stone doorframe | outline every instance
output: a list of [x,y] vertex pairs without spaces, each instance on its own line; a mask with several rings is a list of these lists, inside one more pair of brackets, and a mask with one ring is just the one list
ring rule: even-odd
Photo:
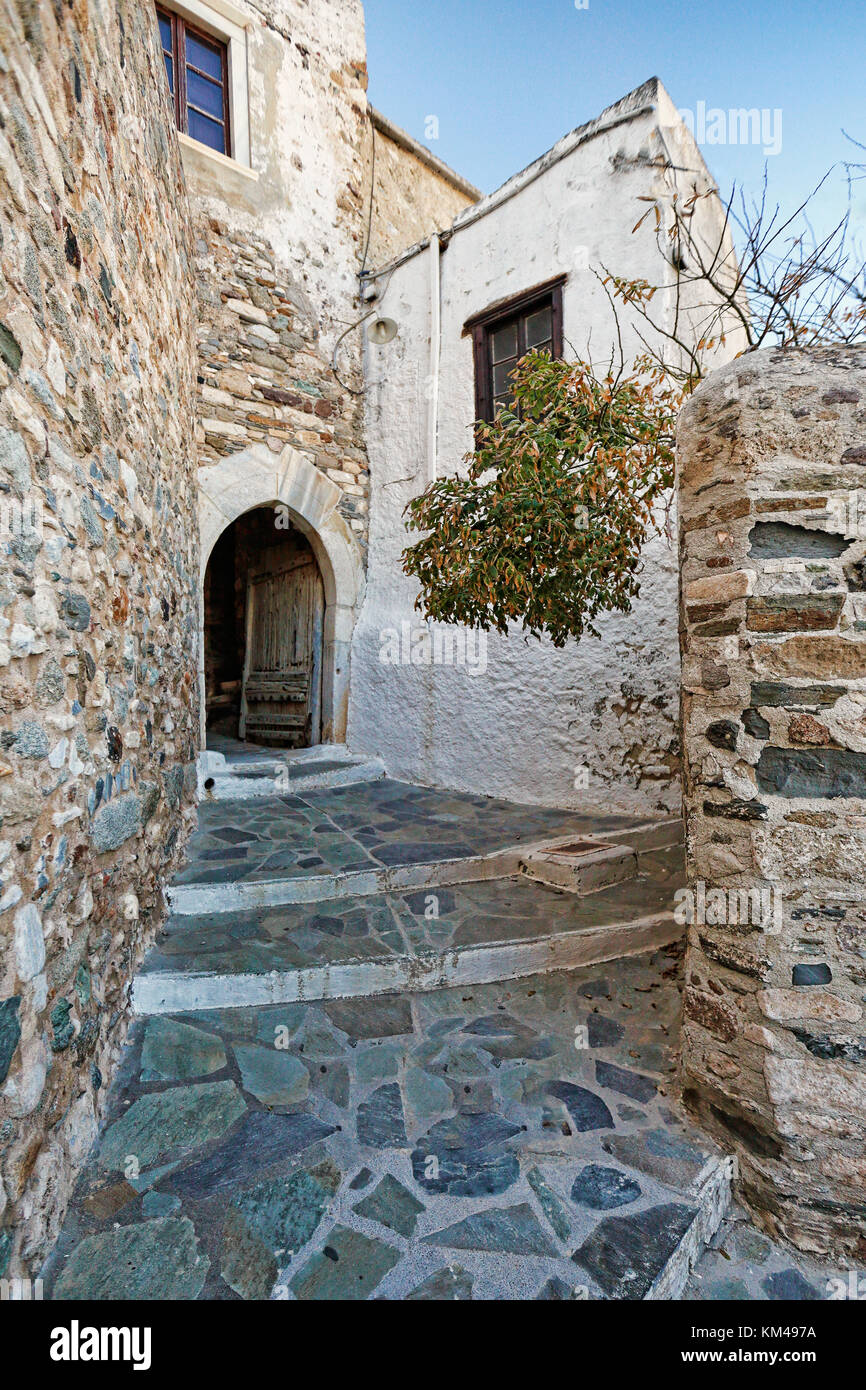
[[351,637],[363,598],[365,580],[361,549],[347,522],[337,509],[343,493],[337,485],[289,445],[277,456],[264,445],[255,445],[198,471],[200,548],[198,672],[201,707],[201,741],[205,747],[206,700],[204,656],[204,582],[207,564],[218,537],[240,516],[256,507],[285,505],[292,523],[306,536],[316,556],[324,583],[325,603],[322,695],[322,742],[345,742],[347,726]]

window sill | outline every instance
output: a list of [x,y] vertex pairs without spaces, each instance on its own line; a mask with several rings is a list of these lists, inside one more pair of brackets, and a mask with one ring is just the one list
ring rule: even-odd
[[259,178],[258,172],[196,140],[184,132],[178,131],[178,137],[182,150],[187,149],[212,161],[221,168],[231,170],[242,177],[253,182],[258,182]]

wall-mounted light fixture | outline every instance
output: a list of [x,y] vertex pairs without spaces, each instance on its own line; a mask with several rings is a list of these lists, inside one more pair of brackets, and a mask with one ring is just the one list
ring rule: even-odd
[[383,345],[393,340],[398,331],[398,324],[391,318],[383,317],[375,320],[367,330],[368,341],[376,345]]

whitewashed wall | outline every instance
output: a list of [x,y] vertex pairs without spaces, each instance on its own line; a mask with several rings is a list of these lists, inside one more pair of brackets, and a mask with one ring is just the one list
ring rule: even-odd
[[[408,539],[402,515],[407,502],[424,488],[433,468],[428,438],[431,385],[431,251],[424,248],[393,270],[382,311],[397,320],[400,334],[388,346],[368,349],[367,443],[372,482],[368,592],[353,644],[349,739],[358,751],[377,752],[395,777],[544,804],[573,806],[602,801],[609,806],[638,811],[672,809],[679,805],[677,726],[679,690],[676,549],[664,539],[653,540],[645,552],[641,596],[630,613],[601,619],[602,640],[588,637],[559,651],[516,630],[507,637],[487,636],[486,667],[382,662],[384,634],[421,621],[413,607],[418,586],[401,572],[400,554]],[[589,353],[599,369],[607,362],[614,338],[614,321],[605,295],[589,266],[659,282],[661,265],[649,221],[636,235],[630,230],[647,206],[638,197],[673,185],[661,168],[666,151],[707,179],[701,157],[663,88],[653,81],[571,136],[489,198],[460,216],[441,260],[441,349],[436,464],[440,476],[455,472],[472,444],[474,386],[471,338],[461,334],[466,319],[505,297],[567,272],[563,301],[567,355]],[[638,350],[637,340],[626,332],[627,356]]]

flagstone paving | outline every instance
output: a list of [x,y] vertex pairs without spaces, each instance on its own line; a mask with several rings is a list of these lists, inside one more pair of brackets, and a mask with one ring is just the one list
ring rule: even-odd
[[179,885],[251,882],[386,868],[485,855],[516,845],[563,834],[603,833],[643,823],[634,817],[612,815],[592,810],[583,813],[520,805],[480,796],[446,792],[384,779],[350,786],[241,801],[203,802],[199,808],[199,825],[188,846],[188,864],[174,879]]
[[[338,1300],[635,1299],[649,1295],[677,1249],[700,1249],[695,1230],[717,1198],[718,1156],[678,1108],[675,1073],[680,1016],[680,946],[671,945],[642,956],[498,983],[383,995],[162,1014],[134,1021],[99,1141],[84,1168],[60,1238],[43,1274],[49,1298]],[[147,971],[252,973],[407,956],[417,961],[470,947],[536,940],[667,912],[683,868],[680,848],[642,853],[640,875],[582,897],[521,877],[195,916],[176,914],[147,962]],[[276,879],[476,857],[548,837],[631,830],[633,818],[526,807],[384,781],[244,802],[205,802],[182,882],[199,884]],[[827,1297],[827,1272],[773,1245],[739,1215],[725,1222],[690,1274],[684,1298],[728,1300]]]
[[744,1211],[735,1208],[725,1219],[692,1271],[681,1298],[691,1301],[818,1301],[866,1297],[866,1270],[850,1270],[837,1264],[820,1263],[775,1242],[756,1228]]
[[[422,959],[467,947],[538,940],[554,934],[578,932],[615,923],[626,924],[671,911],[674,896],[669,877],[659,880],[642,877],[626,880],[585,896],[552,888],[525,878],[500,879],[424,889],[401,894],[391,893],[236,911],[213,916],[194,914],[173,916],[146,961],[143,973],[258,973],[360,962],[381,962],[398,955]],[[681,870],[682,853],[679,848],[670,852]]]
[[604,966],[536,976],[514,982],[416,994],[224,1010],[138,1020],[133,1026],[101,1139],[84,1169],[59,1243],[44,1272],[50,1297],[383,1299],[642,1298],[695,1217],[708,1153],[677,1109],[673,1087],[680,1000],[678,947]]

